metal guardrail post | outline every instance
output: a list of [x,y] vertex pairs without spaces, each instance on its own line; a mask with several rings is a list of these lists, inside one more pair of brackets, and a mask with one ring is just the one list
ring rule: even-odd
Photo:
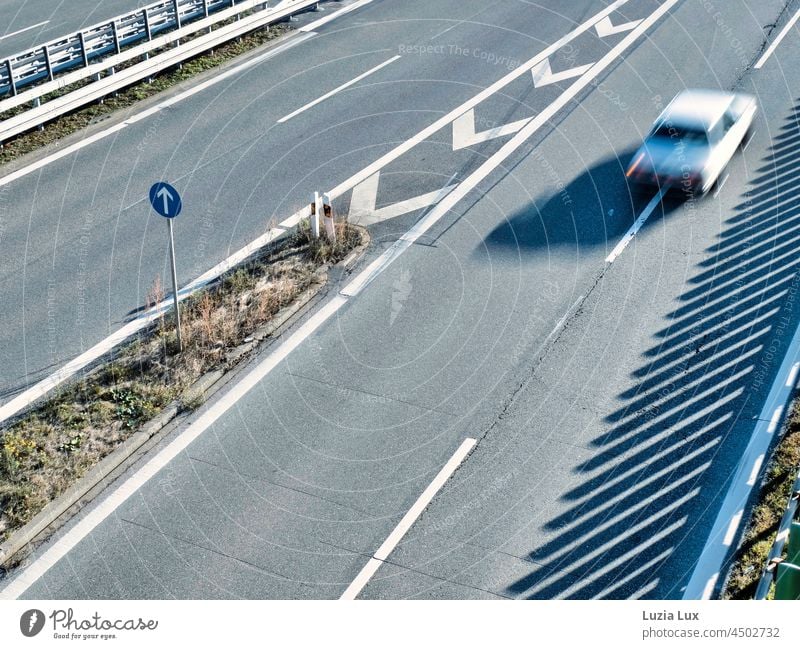
[[202,0],[203,10],[205,18],[209,15],[208,6],[208,0]]
[[17,92],[15,81],[13,75],[13,67],[10,59],[7,59],[5,63],[9,80],[10,92],[11,96],[16,96]]
[[89,63],[88,59],[88,55],[86,45],[86,41],[84,32],[79,32],[79,37],[81,49],[81,54],[83,59],[83,63],[84,67],[88,67]]
[[54,77],[53,74],[52,64],[50,56],[49,47],[48,45],[45,45],[43,49],[44,53],[45,61],[46,68],[48,76],[48,80],[52,81]]
[[175,16],[176,25],[178,29],[181,27],[181,23],[179,5],[179,0],[173,0],[173,5]]
[[113,40],[116,53],[119,54],[121,50],[117,24],[116,20],[111,22]]
[[143,10],[143,18],[145,29],[147,41],[152,41],[152,32],[150,22],[149,12],[147,6]]

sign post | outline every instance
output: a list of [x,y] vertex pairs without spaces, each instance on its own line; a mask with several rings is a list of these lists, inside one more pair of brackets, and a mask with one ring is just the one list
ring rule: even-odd
[[150,187],[149,198],[153,209],[159,214],[167,219],[168,229],[170,262],[171,270],[178,348],[181,353],[183,350],[180,316],[176,267],[174,243],[173,220],[180,212],[182,208],[182,203],[179,193],[169,183],[159,182]]

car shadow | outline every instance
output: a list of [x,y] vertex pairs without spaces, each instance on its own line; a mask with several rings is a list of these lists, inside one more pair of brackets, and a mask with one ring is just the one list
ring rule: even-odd
[[[642,187],[629,183],[625,175],[626,168],[635,151],[631,149],[601,161],[587,170],[566,186],[557,189],[540,200],[534,200],[523,210],[509,217],[489,234],[475,253],[485,258],[486,254],[519,256],[524,260],[531,253],[543,249],[554,252],[559,249],[563,251],[574,250],[579,255],[582,250],[604,246],[609,253],[624,235],[648,203],[658,191],[658,187]],[[686,201],[679,192],[670,192],[647,220],[644,227],[650,227]]]
[[[752,428],[800,320],[800,254],[800,193],[794,190],[800,180],[800,115],[795,107],[732,214],[727,218],[715,244],[706,249],[675,308],[663,315],[663,324],[653,331],[653,343],[630,373],[626,388],[618,394],[619,408],[604,415],[603,433],[590,440],[591,458],[573,469],[583,480],[560,497],[561,512],[542,525],[552,533],[546,542],[531,549],[526,557],[537,567],[505,588],[510,596],[528,598],[630,598],[679,598],[725,491],[730,472],[749,441]],[[720,570],[725,575],[730,565],[730,556]]]

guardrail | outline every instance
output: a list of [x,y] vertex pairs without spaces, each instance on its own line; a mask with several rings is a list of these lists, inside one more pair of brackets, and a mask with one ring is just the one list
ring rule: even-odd
[[[143,8],[0,61],[0,99],[0,114],[31,102],[34,108],[0,122],[0,144],[17,135],[138,81],[144,79],[255,29],[287,18],[318,5],[320,0],[281,0],[274,4],[260,0],[161,0]],[[45,102],[46,95],[60,91],[72,84],[87,79],[93,80],[81,88]],[[124,70],[115,71],[121,64],[129,64]],[[220,26],[223,22],[236,18],[233,22]],[[116,74],[102,75],[109,71]]]
[[[775,541],[768,555],[766,564],[756,590],[755,599],[760,600],[766,599],[773,581],[776,583],[775,599],[800,599],[800,523],[795,521],[800,505],[800,472],[793,486],[789,502],[782,518]],[[788,541],[787,556],[783,558],[783,551],[786,546]]]

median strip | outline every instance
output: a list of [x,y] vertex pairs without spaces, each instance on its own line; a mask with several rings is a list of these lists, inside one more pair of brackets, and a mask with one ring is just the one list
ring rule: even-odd
[[[336,242],[313,238],[307,221],[302,221],[295,232],[261,250],[182,302],[183,351],[179,353],[173,318],[165,311],[147,328],[43,402],[0,427],[0,540],[0,565],[8,568],[26,545],[128,457],[180,413],[199,409],[226,373],[252,353],[315,296],[326,283],[329,266],[346,259],[351,265],[368,240],[365,230],[338,222]],[[155,278],[144,307],[162,303],[165,297],[160,277]]]

